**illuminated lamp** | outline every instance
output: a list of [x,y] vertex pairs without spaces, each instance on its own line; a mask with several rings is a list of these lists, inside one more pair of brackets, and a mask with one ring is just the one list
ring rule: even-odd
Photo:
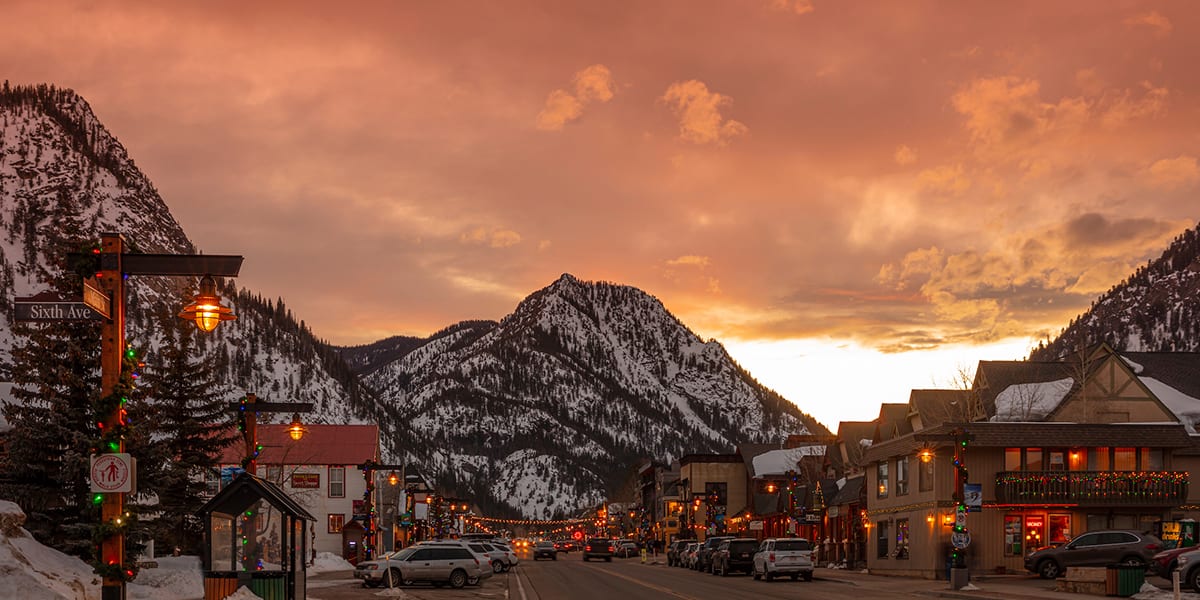
[[389,484],[394,486],[398,484],[399,479],[398,475],[394,471],[389,474],[388,479]]
[[919,454],[919,458],[922,463],[928,463],[932,461],[933,457],[932,451],[927,448],[922,450]]
[[774,482],[769,482],[766,487],[767,494],[768,493],[775,493],[775,492],[777,488]]
[[292,440],[298,441],[302,438],[306,431],[306,429],[301,421],[298,413],[295,413],[292,421],[287,428],[288,433]]
[[220,322],[225,321],[236,320],[232,310],[222,305],[216,291],[215,281],[211,275],[206,275],[201,279],[199,292],[192,303],[188,304],[178,315],[181,319],[194,321],[199,329],[206,332],[212,332]]

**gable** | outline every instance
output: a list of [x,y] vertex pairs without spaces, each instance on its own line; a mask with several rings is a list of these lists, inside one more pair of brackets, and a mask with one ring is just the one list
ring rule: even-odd
[[1084,380],[1085,384],[1074,389],[1045,420],[1056,422],[1105,423],[1134,423],[1178,422],[1176,416],[1152,394],[1131,369],[1129,364],[1111,350],[1091,354],[1086,360],[1070,366],[1077,376],[1075,381]]

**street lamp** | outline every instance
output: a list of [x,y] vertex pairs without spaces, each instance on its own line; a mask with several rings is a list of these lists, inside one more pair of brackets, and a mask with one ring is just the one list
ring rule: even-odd
[[301,440],[307,430],[301,421],[298,413],[294,413],[293,419],[287,430],[292,440],[297,441]]
[[212,332],[222,321],[237,320],[231,309],[222,305],[216,291],[216,284],[211,274],[205,274],[201,280],[199,292],[191,303],[186,306],[178,315],[181,319],[194,321],[199,329],[206,332]]

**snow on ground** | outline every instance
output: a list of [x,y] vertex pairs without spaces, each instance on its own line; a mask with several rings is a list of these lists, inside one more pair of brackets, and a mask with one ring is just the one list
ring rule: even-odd
[[[1143,584],[1138,593],[1130,597],[1135,600],[1173,600],[1174,596],[1173,592],[1169,590],[1163,590],[1147,582]],[[1180,596],[1180,600],[1200,600],[1200,594],[1192,592],[1183,591]]]
[[182,556],[156,558],[157,568],[144,568],[140,570],[136,579],[127,585],[127,594],[130,600],[173,600],[187,598],[202,598],[204,594],[200,558],[196,556]]
[[100,579],[94,575],[92,567],[78,558],[69,556],[38,543],[23,527],[25,515],[14,502],[0,500],[0,587],[8,597],[29,600],[54,600],[65,599],[96,600],[100,599]]
[[309,576],[317,574],[334,571],[354,571],[354,566],[343,558],[334,553],[326,552],[322,552],[317,554],[316,558],[313,564],[306,569]]

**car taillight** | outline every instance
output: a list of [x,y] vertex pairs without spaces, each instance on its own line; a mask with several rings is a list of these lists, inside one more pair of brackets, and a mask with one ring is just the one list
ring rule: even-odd
[[1149,551],[1156,552],[1160,550],[1160,546],[1152,543],[1145,546],[1145,549]]
[[585,551],[591,552],[591,546],[589,545],[587,546],[585,546]]
[[608,552],[613,552],[615,551],[613,546],[609,546],[608,548]]
[[776,559],[775,560],[775,555],[772,551],[768,556],[768,561],[773,563]]

